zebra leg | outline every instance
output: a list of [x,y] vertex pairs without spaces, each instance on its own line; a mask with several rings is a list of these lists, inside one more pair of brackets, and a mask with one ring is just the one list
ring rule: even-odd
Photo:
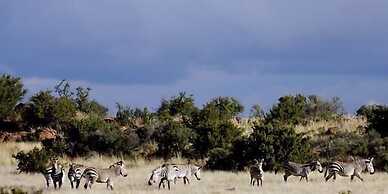
[[335,173],[329,173],[329,175],[325,178],[326,182],[332,177],[334,176],[332,175],[336,176]]
[[305,176],[306,182],[309,182],[308,177],[309,176]]
[[107,189],[109,189],[113,190],[113,183],[109,178],[107,181]]
[[57,189],[57,182],[58,181],[54,180],[53,179],[54,189]]
[[169,191],[170,189],[170,182],[171,181],[167,180],[168,186]]
[[190,182],[188,178],[186,176],[186,180],[189,185],[190,183]]
[[87,189],[90,181],[88,180],[86,180],[84,186],[85,189]]
[[256,179],[253,179],[252,186],[255,186]]
[[62,177],[59,181],[59,190],[62,186],[63,182],[62,181]]
[[263,179],[261,177],[260,180],[261,186],[263,186]]
[[250,185],[252,185],[253,181],[253,176],[251,176]]
[[362,179],[361,176],[358,174],[356,174],[354,175],[362,181],[364,181],[363,177]]
[[78,189],[80,184],[80,179],[76,180],[76,189]]
[[302,176],[301,175],[300,182],[302,181],[304,177]]
[[286,173],[283,177],[285,182],[287,182],[287,180],[290,175],[291,174]]
[[163,177],[160,181],[159,186],[159,190],[161,186],[163,183],[163,189],[164,187],[164,179]]
[[72,180],[70,180],[71,188],[74,189],[74,185]]

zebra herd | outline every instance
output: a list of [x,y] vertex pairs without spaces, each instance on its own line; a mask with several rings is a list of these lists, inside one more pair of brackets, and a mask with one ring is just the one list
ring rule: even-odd
[[[107,168],[88,167],[83,165],[74,163],[70,164],[68,172],[68,177],[72,189],[78,189],[82,178],[85,179],[84,189],[91,189],[94,183],[105,183],[107,188],[108,189],[113,190],[113,179],[121,176],[126,178],[128,174],[123,161],[119,161],[111,165]],[[152,170],[147,182],[150,185],[158,184],[159,189],[163,186],[165,188],[166,181],[169,191],[171,188],[171,183],[176,184],[177,179],[183,179],[183,184],[190,184],[191,180],[194,176],[197,180],[201,180],[201,172],[202,166],[189,163],[187,164],[163,164]],[[325,170],[324,177],[326,181],[331,179],[336,180],[337,175],[350,178],[351,181],[356,177],[363,181],[361,177],[361,172],[366,171],[372,174],[375,172],[373,165],[373,158],[363,159],[350,157],[349,161],[345,162],[336,161],[328,163]],[[284,170],[284,180],[286,183],[290,176],[300,177],[301,182],[304,178],[307,182],[309,181],[308,177],[310,173],[316,170],[321,173],[323,173],[323,167],[319,161],[313,161],[303,164],[287,161],[282,166]],[[52,182],[55,189],[61,188],[64,179],[65,169],[58,161],[58,159],[52,159],[49,166],[43,172],[46,182],[48,188]],[[263,186],[264,173],[263,169],[264,159],[258,160],[254,160],[254,164],[250,166],[249,170],[250,176],[250,183],[253,187],[257,182],[257,186]]]
[[[325,182],[333,178],[333,182],[335,180],[337,175],[345,177],[349,177],[352,182],[355,176],[356,177],[363,181],[363,178],[361,178],[361,172],[365,171],[371,173],[369,174],[374,174],[375,171],[373,165],[373,158],[363,159],[358,158],[350,157],[349,161],[345,162],[336,161],[328,163],[324,174]],[[283,163],[284,174],[283,178],[286,183],[289,177],[292,176],[300,177],[301,182],[304,178],[308,183],[308,175],[312,172],[316,170],[321,173],[323,173],[323,167],[319,161],[312,161],[305,164],[301,164],[293,162],[287,161]],[[250,166],[251,185],[254,186],[257,180],[257,186],[263,185],[264,172],[262,168],[264,160],[263,159],[259,161],[255,160],[253,165]]]
[[[88,167],[84,165],[73,163],[69,165],[68,178],[72,189],[78,189],[83,177],[85,180],[84,189],[91,189],[94,183],[105,183],[107,188],[108,189],[113,190],[113,178],[121,176],[126,178],[128,174],[123,161],[119,161],[111,165],[107,168],[102,168]],[[177,179],[183,179],[184,184],[190,184],[190,179],[194,176],[197,180],[201,180],[200,173],[202,166],[192,164],[164,164],[154,169],[151,174],[148,180],[148,185],[152,185],[159,181],[159,190],[162,184],[164,189],[166,181],[168,185],[168,189],[172,188],[170,182],[176,183]],[[53,183],[55,189],[61,188],[64,179],[65,169],[58,161],[58,159],[51,159],[47,168],[42,172],[46,181],[47,188],[49,188],[51,183]]]
[[[68,178],[72,188],[78,189],[82,178],[86,179],[84,187],[86,189],[91,189],[92,185],[96,182],[97,183],[106,183],[108,189],[113,190],[113,178],[120,176],[127,177],[127,172],[123,161],[120,161],[113,164],[107,168],[102,169],[93,167],[87,167],[83,165],[73,163],[69,165]],[[49,188],[51,183],[53,183],[55,189],[61,188],[64,178],[65,170],[63,166],[59,164],[58,159],[52,159],[50,163],[46,169],[42,172],[46,181],[47,188]]]

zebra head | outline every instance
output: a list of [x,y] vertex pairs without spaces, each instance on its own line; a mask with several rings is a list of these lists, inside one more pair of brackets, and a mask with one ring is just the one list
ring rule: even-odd
[[374,171],[373,160],[374,158],[372,157],[368,159],[365,159],[366,170],[371,174],[374,174],[375,170]]
[[109,168],[114,169],[116,175],[120,176],[120,175],[124,177],[127,177],[127,171],[126,169],[123,161],[118,161],[120,162],[117,162],[110,166]]

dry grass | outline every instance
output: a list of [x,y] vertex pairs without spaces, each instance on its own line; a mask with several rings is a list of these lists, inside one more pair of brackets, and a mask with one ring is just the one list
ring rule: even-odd
[[6,143],[1,143],[0,146],[0,166],[3,166],[16,165],[16,162],[14,158],[12,158],[12,155],[15,154],[20,151],[27,151],[31,150],[35,147],[41,147],[41,144],[39,143],[23,142],[8,142]]
[[[310,183],[301,182],[295,177],[291,177],[288,183],[284,183],[281,174],[266,173],[264,179],[264,186],[260,188],[249,186],[249,176],[247,172],[234,173],[217,171],[213,172],[209,171],[204,171],[201,175],[202,180],[198,181],[193,179],[190,185],[183,185],[183,181],[180,180],[176,185],[172,184],[172,190],[163,189],[159,190],[156,185],[150,187],[146,184],[148,176],[152,169],[158,165],[163,161],[155,161],[149,162],[141,160],[139,161],[127,161],[128,175],[127,179],[122,177],[115,179],[115,190],[112,192],[108,192],[104,184],[95,184],[92,191],[86,191],[86,193],[113,193],[122,194],[126,193],[139,194],[168,193],[183,194],[181,193],[194,194],[201,194],[206,193],[213,194],[236,193],[256,193],[258,192],[270,194],[322,194],[331,193],[336,194],[349,191],[353,194],[375,194],[388,193],[388,188],[385,186],[388,181],[388,175],[384,173],[377,173],[374,175],[364,174],[365,182],[355,181],[350,183],[349,178],[338,178],[336,182],[324,182],[322,174],[314,173],[310,178]],[[85,193],[83,189],[75,190],[71,190],[68,180],[66,178],[63,188],[58,191],[51,188],[46,190],[43,176],[39,174],[17,174],[15,162],[9,156],[19,150],[28,150],[39,144],[10,143],[1,145],[0,153],[2,157],[2,161],[0,164],[0,186],[20,186],[24,188],[28,188],[43,189],[44,193],[54,194],[77,193]],[[76,159],[72,161],[92,166],[105,167],[117,160],[116,158],[100,157],[95,157],[88,159]],[[181,164],[184,160],[173,161]]]
[[[184,185],[181,179],[175,186],[173,183],[171,191],[164,189],[159,190],[156,185],[150,186],[146,185],[151,170],[163,162],[157,160],[149,162],[147,161],[139,160],[137,161],[126,161],[129,176],[126,178],[120,177],[115,180],[115,190],[112,192],[108,192],[104,184],[95,184],[92,190],[86,191],[86,193],[113,193],[122,194],[126,193],[141,194],[164,193],[172,193],[179,194],[183,193],[190,194],[201,194],[206,193],[213,194],[236,193],[258,193],[256,192],[271,194],[293,194],[314,193],[318,194],[329,193],[337,194],[342,192],[346,193],[350,190],[352,194],[375,194],[388,193],[388,188],[385,186],[388,181],[388,175],[384,173],[377,173],[373,175],[365,174],[363,176],[365,182],[358,181],[350,182],[349,178],[337,178],[336,182],[330,181],[326,183],[323,179],[323,174],[315,173],[310,177],[310,183],[301,182],[295,177],[291,177],[288,183],[284,183],[281,174],[265,173],[264,182],[264,186],[260,188],[249,186],[249,176],[247,172],[239,172],[239,173],[215,171],[204,171],[201,175],[203,180],[199,181],[192,179],[190,185]],[[38,190],[43,189],[44,193],[54,194],[77,193],[85,193],[85,189],[73,190],[70,189],[70,184],[66,178],[63,188],[60,190],[46,189],[43,176],[39,174],[17,174],[15,162],[10,156],[20,150],[29,150],[36,146],[40,146],[40,144],[34,143],[6,143],[0,145],[0,187],[7,186],[16,186]],[[103,157],[96,156],[88,159],[77,158],[71,161],[91,166],[102,167],[106,167],[110,164],[118,160],[117,158]],[[186,161],[178,159],[170,162],[182,163]],[[68,158],[63,160],[67,163],[70,162]]]
[[296,126],[295,130],[296,130],[297,133],[306,133],[306,134],[311,136],[316,135],[323,132],[326,132],[326,130],[330,129],[335,133],[340,131],[341,132],[363,133],[367,124],[367,122],[365,118],[359,117],[354,117],[349,116],[336,120],[325,121],[313,122],[308,123],[310,124]]
[[[113,193],[122,194],[126,193],[141,194],[164,193],[174,193],[179,194],[183,193],[194,194],[200,194],[207,193],[212,194],[235,193],[256,193],[258,192],[272,194],[290,194],[317,193],[315,194],[331,193],[336,194],[342,192],[346,192],[350,190],[352,194],[375,194],[388,193],[388,189],[384,187],[388,179],[388,175],[380,173],[373,175],[364,174],[365,182],[356,181],[351,183],[348,178],[340,178],[335,182],[330,182],[326,183],[323,181],[322,174],[314,174],[310,179],[310,183],[300,182],[297,177],[290,178],[289,183],[284,183],[280,174],[275,175],[270,173],[265,174],[264,186],[259,188],[250,186],[248,173],[244,172],[239,173],[225,172],[214,172],[206,171],[202,173],[202,181],[192,180],[190,185],[184,185],[180,180],[176,185],[172,185],[172,190],[163,189],[159,190],[156,186],[148,186],[146,183],[148,176],[154,165],[146,165],[130,168],[128,172],[130,176],[126,178],[119,178],[115,180],[115,189]],[[34,187],[38,189],[42,188],[45,193],[85,193],[84,189],[75,190],[71,190],[68,180],[66,180],[63,188],[59,191],[52,189],[46,189],[44,185],[44,179],[42,175],[35,175],[15,174],[13,166],[3,167],[0,167],[0,186],[6,186],[15,185],[27,188]],[[104,184],[95,184],[92,190],[86,193],[112,193],[108,192]]]

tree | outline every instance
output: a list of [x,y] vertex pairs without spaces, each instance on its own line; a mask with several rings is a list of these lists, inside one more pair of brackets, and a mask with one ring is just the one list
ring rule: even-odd
[[374,130],[381,134],[381,136],[386,137],[388,137],[388,106],[386,105],[364,105],[358,110],[357,111],[357,115],[366,117],[368,121],[368,130],[370,131]]
[[7,74],[3,74],[0,78],[0,120],[4,119],[11,114],[15,107],[18,102],[22,99],[26,92],[26,91],[27,90],[23,89],[23,85],[20,78],[18,77],[11,77],[13,76]]
[[257,105],[253,105],[250,112],[250,117],[255,118],[264,118],[265,114],[263,109],[262,109],[260,105],[256,104]]
[[168,121],[164,125],[160,126],[156,133],[156,139],[158,142],[158,153],[166,159],[173,157],[180,157],[188,153],[191,149],[191,139],[194,135],[191,129],[186,127],[181,123],[173,121]]
[[47,126],[51,124],[55,121],[54,111],[56,100],[49,90],[45,90],[47,91],[41,91],[31,97],[29,103],[25,112],[23,116],[25,121],[30,125],[35,126]]
[[194,99],[193,95],[189,95],[184,92],[182,92],[168,100],[163,99],[160,106],[157,111],[156,114],[158,115],[159,119],[164,121],[169,120],[173,120],[182,122],[187,126],[191,125],[193,116],[198,112],[198,108],[196,107],[194,103]]
[[301,123],[305,120],[306,116],[307,98],[302,95],[299,94],[295,96],[288,95],[290,96],[284,96],[279,98],[278,103],[274,105],[270,111],[266,116],[266,123],[271,123],[277,125],[285,125],[283,126],[292,125],[296,125]]
[[241,137],[242,130],[236,126],[231,122],[231,119],[236,116],[244,110],[244,107],[235,99],[231,97],[219,97],[212,100],[205,105],[196,118],[195,124],[195,132],[197,136],[194,147],[195,146],[196,150],[200,156],[207,156],[212,149],[224,149],[224,151],[217,151],[217,153],[226,152],[232,147],[232,143],[237,139]]

